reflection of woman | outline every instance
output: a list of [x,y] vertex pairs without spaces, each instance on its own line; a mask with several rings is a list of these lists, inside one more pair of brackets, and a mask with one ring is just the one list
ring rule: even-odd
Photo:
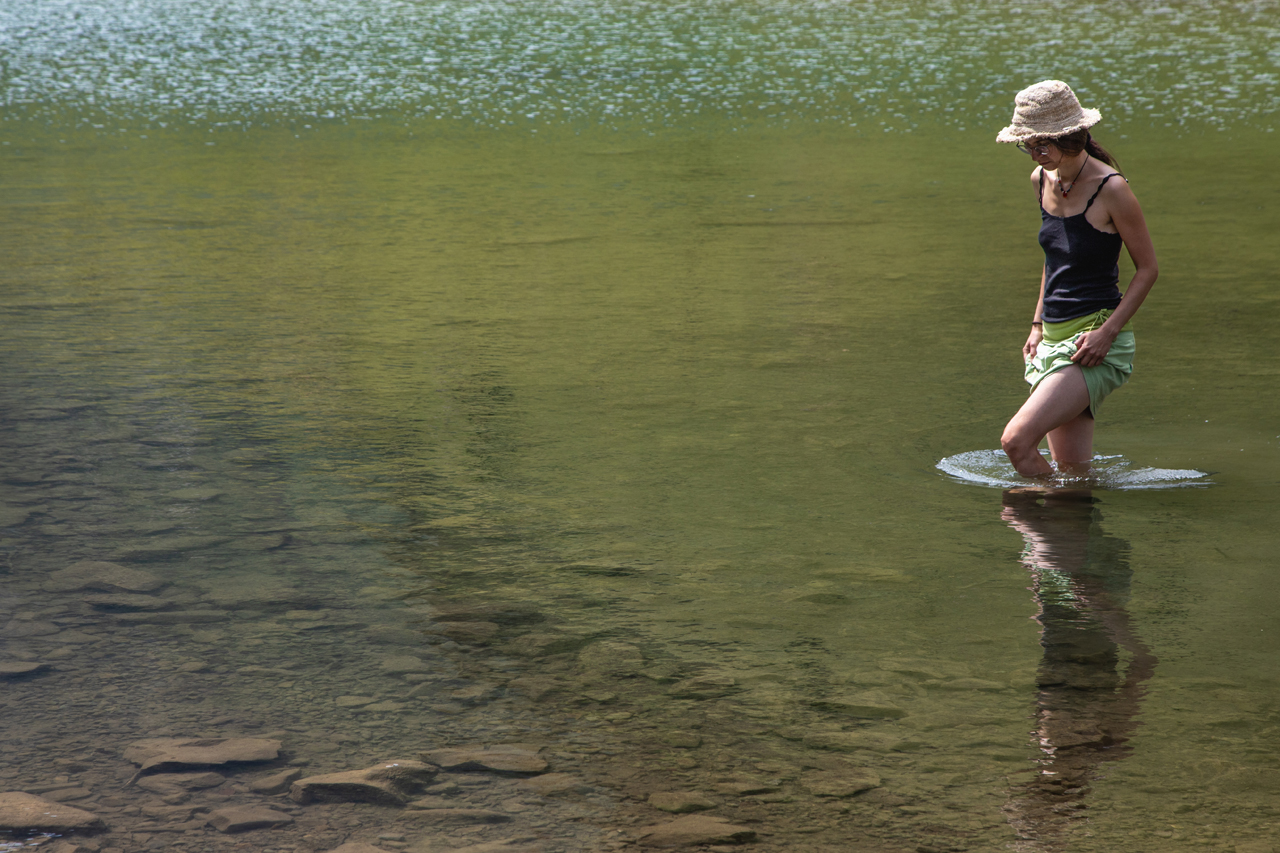
[[[1124,606],[1130,583],[1126,541],[1103,535],[1092,496],[1086,491],[1056,491],[1012,490],[1005,493],[1002,517],[1025,538],[1023,561],[1031,573],[1038,607],[1043,655],[1038,675],[1036,746],[1043,753],[1034,779],[1014,792],[1007,808],[1010,821],[1021,837],[1023,850],[1056,850],[1080,810],[1091,779],[1101,762],[1123,759],[1130,751],[1126,744],[1136,728],[1144,682],[1152,676],[1157,660],[1134,633]],[[1128,665],[1122,673],[1122,651],[1128,653]]]
[[[1040,200],[1042,223],[1039,239],[1046,256],[1031,332],[1023,348],[1026,380],[1032,385],[1030,397],[1005,428],[1001,444],[1017,471],[1028,478],[1052,475],[1054,468],[1039,453],[1040,442],[1047,437],[1051,454],[1060,471],[1085,471],[1092,457],[1094,418],[1103,399],[1129,378],[1135,342],[1128,324],[1156,280],[1158,271],[1154,249],[1139,204],[1109,153],[1093,140],[1088,129],[1102,119],[1098,110],[1083,109],[1068,84],[1052,80],[1035,84],[1016,95],[1013,122],[999,133],[997,141],[1015,143],[1038,163],[1030,177]],[[1118,257],[1123,243],[1137,269],[1122,297],[1118,287]]]

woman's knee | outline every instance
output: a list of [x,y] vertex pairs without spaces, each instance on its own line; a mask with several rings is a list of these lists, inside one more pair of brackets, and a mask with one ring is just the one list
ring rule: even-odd
[[1011,422],[1005,429],[1001,439],[1001,447],[1009,458],[1019,458],[1031,452],[1037,452],[1040,441],[1044,436],[1035,436],[1031,434],[1022,426]]

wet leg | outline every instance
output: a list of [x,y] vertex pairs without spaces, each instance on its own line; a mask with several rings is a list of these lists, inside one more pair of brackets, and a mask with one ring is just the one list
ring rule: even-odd
[[[1039,444],[1049,434],[1060,428],[1070,426],[1059,436],[1063,454],[1074,457],[1083,452],[1082,460],[1086,461],[1092,457],[1092,419],[1087,425],[1077,423],[1089,405],[1088,389],[1080,367],[1073,365],[1043,379],[1008,424],[1001,439],[1002,447],[1020,475],[1028,477],[1045,477],[1053,474],[1053,468],[1039,453]],[[1087,438],[1088,446],[1082,452],[1081,445]],[[1068,462],[1080,461],[1072,457]],[[1055,451],[1054,458],[1061,461]]]
[[1090,467],[1093,454],[1093,438],[1095,421],[1087,409],[1074,419],[1051,431],[1047,435],[1048,445],[1052,456],[1060,472],[1078,475],[1086,474]]

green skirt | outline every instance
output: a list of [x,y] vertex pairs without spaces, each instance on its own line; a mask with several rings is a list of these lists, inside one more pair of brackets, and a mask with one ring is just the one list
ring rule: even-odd
[[[1076,340],[1084,333],[1099,328],[1112,312],[1105,310],[1087,316],[1060,323],[1044,323],[1044,336],[1034,356],[1025,363],[1025,377],[1032,390],[1046,377],[1075,363],[1070,360],[1076,351]],[[1095,367],[1081,367],[1088,390],[1091,414],[1096,417],[1102,401],[1113,391],[1127,382],[1132,371],[1132,363],[1135,350],[1135,338],[1130,326],[1126,326],[1117,337],[1103,362]]]

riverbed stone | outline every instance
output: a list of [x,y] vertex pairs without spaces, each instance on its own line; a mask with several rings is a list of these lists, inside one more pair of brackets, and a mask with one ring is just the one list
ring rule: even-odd
[[221,833],[233,833],[284,826],[294,822],[294,818],[290,815],[264,806],[235,806],[212,811],[206,821]]
[[147,593],[161,588],[166,583],[154,574],[106,561],[80,561],[66,568],[50,574],[43,585],[45,592],[72,592],[91,590],[114,593]]
[[669,813],[680,814],[702,811],[716,807],[720,803],[704,795],[692,792],[657,792],[649,795],[648,802],[650,806]]
[[105,828],[103,821],[96,815],[87,811],[23,792],[0,792],[0,830],[25,833],[30,832],[46,832],[57,833],[98,831]]
[[142,771],[156,771],[189,767],[211,766],[231,763],[268,761],[279,757],[280,741],[272,739],[244,738],[152,738],[135,742],[126,749],[124,755],[127,760],[139,765]]
[[640,844],[644,846],[667,848],[689,847],[712,844],[736,844],[756,839],[756,832],[749,828],[732,824],[726,818],[703,815],[690,815],[670,822],[641,828],[638,832]]
[[334,848],[328,853],[388,853],[385,849],[363,842],[347,842],[336,848]]
[[423,791],[435,776],[439,768],[420,761],[401,760],[384,762],[365,769],[306,777],[293,782],[290,788],[290,796],[294,801],[304,804],[315,801],[330,802],[364,802],[396,806],[403,805],[410,797]]
[[534,752],[525,749],[494,747],[487,749],[444,749],[431,751],[423,754],[423,759],[450,771],[477,771],[519,775],[537,774],[545,771],[549,765]]

